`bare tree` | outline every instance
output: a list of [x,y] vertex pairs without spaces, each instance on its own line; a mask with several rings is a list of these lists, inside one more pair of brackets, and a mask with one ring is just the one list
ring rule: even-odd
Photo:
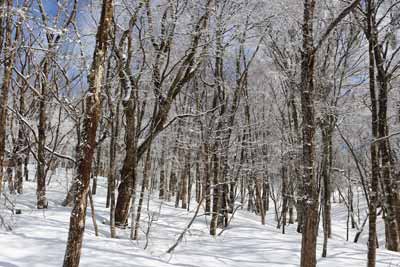
[[74,206],[71,213],[68,239],[63,266],[68,267],[79,266],[84,229],[85,229],[85,221],[88,195],[90,183],[90,175],[92,167],[92,163],[96,142],[96,133],[101,111],[101,101],[100,97],[102,84],[104,75],[105,64],[108,46],[109,34],[111,28],[113,16],[114,4],[114,0],[104,0],[102,3],[101,16],[96,37],[96,45],[93,56],[93,60],[88,77],[89,90],[86,96],[86,101],[85,116],[83,126],[81,149],[81,155],[79,160],[78,169],[77,185]]

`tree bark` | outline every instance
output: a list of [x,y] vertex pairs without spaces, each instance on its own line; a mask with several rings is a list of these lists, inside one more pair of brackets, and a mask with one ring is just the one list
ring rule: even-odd
[[46,155],[45,151],[46,141],[46,125],[47,117],[46,112],[47,112],[46,108],[48,85],[49,87],[47,79],[49,72],[49,56],[46,56],[45,60],[44,58],[42,69],[43,67],[43,76],[40,80],[41,91],[41,95],[39,101],[39,117],[38,132],[37,165],[37,193],[36,191],[37,199],[37,208],[42,209],[47,208],[46,189],[46,174],[45,170],[46,164]]
[[[371,143],[370,149],[371,159],[371,188],[369,194],[369,227],[368,250],[368,267],[376,267],[376,239],[377,227],[376,222],[377,216],[376,212],[377,210],[377,206],[379,182],[379,163],[378,148],[375,143]],[[372,135],[375,139],[378,134],[378,120],[377,105],[375,85],[375,70],[374,47],[374,43],[370,37],[369,39],[369,86],[371,103],[372,121]],[[368,0],[367,5],[367,16],[368,32],[370,36],[373,34],[373,20],[375,5],[373,0]]]
[[312,267],[316,266],[316,244],[318,225],[318,193],[314,167],[315,147],[314,141],[315,129],[314,106],[314,79],[315,57],[313,50],[313,25],[315,5],[315,0],[304,0],[304,7],[303,36],[302,64],[301,65],[301,102],[303,121],[303,175],[305,207],[304,226],[302,236],[301,259],[301,267]]
[[96,36],[96,46],[94,52],[92,65],[88,77],[89,91],[86,97],[86,104],[85,115],[83,124],[82,143],[81,155],[78,165],[77,187],[74,206],[71,213],[69,231],[67,244],[63,266],[66,267],[77,267],[79,266],[84,229],[85,229],[85,221],[87,205],[87,195],[89,191],[90,179],[90,173],[92,169],[92,164],[94,152],[96,144],[96,133],[101,111],[101,90],[104,73],[104,67],[106,58],[109,35],[113,16],[114,0],[103,0],[100,21]]
[[[13,18],[13,0],[2,0],[0,3],[1,8],[0,21],[2,23],[5,18],[5,27],[0,23],[0,45],[4,54],[3,67],[3,73],[0,100],[0,133],[0,193],[2,192],[3,180],[3,163],[5,159],[5,153],[7,121],[9,91],[12,79],[12,74],[17,51],[16,46],[19,41],[21,34],[21,27],[22,21],[19,22],[18,26],[14,29],[13,26],[14,23]],[[13,42],[12,35],[15,29],[15,35]],[[5,38],[4,47],[4,51],[3,48],[3,41]],[[7,14],[4,16],[4,11]]]
[[327,246],[328,240],[331,236],[331,179],[330,175],[332,166],[332,144],[333,118],[329,114],[327,120],[322,127],[322,141],[323,145],[322,168],[321,173],[323,185],[323,192],[322,196],[323,208],[323,221],[324,239],[323,246],[322,257],[327,257]]
[[163,138],[161,146],[162,146],[161,156],[160,157],[159,164],[160,172],[160,176],[159,181],[160,179],[159,186],[159,199],[165,199],[166,187],[167,183],[166,184],[165,169],[165,153],[166,147],[165,149],[166,143],[166,138]]
[[143,173],[143,178],[142,183],[139,200],[136,216],[134,229],[134,233],[133,240],[138,240],[138,236],[139,232],[141,214],[144,198],[145,189],[148,182],[150,169],[151,169],[151,147],[147,152],[145,160],[143,164],[144,164]]

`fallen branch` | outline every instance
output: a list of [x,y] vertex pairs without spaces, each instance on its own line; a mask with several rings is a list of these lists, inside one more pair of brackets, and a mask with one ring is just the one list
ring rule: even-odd
[[174,245],[170,247],[167,251],[167,253],[170,253],[174,251],[175,249],[179,244],[183,238],[186,232],[188,231],[195,220],[199,211],[201,206],[204,199],[204,196],[200,201],[197,207],[194,215],[187,226],[186,227],[179,236]]
[[242,205],[238,205],[233,212],[231,217],[230,218],[226,227],[222,229],[218,235],[219,236],[223,235],[222,234],[227,228],[231,223],[232,220],[237,210],[242,207]]

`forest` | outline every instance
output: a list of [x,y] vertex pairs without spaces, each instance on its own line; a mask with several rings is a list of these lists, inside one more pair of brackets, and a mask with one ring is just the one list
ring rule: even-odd
[[400,0],[0,0],[0,267],[152,266],[219,267],[304,266],[400,267]]

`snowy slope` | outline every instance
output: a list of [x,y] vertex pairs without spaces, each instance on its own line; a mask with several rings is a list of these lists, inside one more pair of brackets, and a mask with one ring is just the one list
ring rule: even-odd
[[[260,225],[258,217],[245,211],[238,211],[229,229],[216,239],[208,235],[207,225],[209,218],[200,215],[173,254],[165,254],[166,250],[171,246],[194,214],[181,209],[175,209],[171,203],[162,203],[157,200],[151,200],[150,210],[157,220],[152,223],[148,248],[143,250],[146,242],[145,233],[148,219],[146,209],[142,217],[140,241],[129,241],[129,230],[119,230],[117,239],[110,239],[108,225],[101,223],[108,220],[108,211],[105,207],[105,186],[103,180],[95,197],[96,216],[99,227],[100,237],[95,237],[89,209],[81,261],[81,266],[122,266],[153,267],[174,266],[197,267],[218,267],[299,266],[301,236],[295,232],[295,226],[288,226],[286,235],[282,235],[276,227],[272,211],[268,215],[268,222],[266,226]],[[70,209],[59,206],[65,194],[65,180],[62,173],[59,177],[55,177],[48,191],[49,209],[45,211],[36,211],[35,205],[34,183],[25,184],[25,194],[16,198],[17,206],[22,209],[22,215],[13,215],[12,220],[13,232],[0,230],[0,267],[46,267],[61,266],[67,237]],[[318,266],[366,266],[366,245],[345,242],[344,208],[338,205],[333,205],[333,238],[329,242],[327,259],[318,258]],[[377,266],[400,266],[400,254],[379,249],[377,257],[378,262]],[[321,255],[322,239],[319,239],[317,255]],[[157,214],[161,207],[161,213]]]

